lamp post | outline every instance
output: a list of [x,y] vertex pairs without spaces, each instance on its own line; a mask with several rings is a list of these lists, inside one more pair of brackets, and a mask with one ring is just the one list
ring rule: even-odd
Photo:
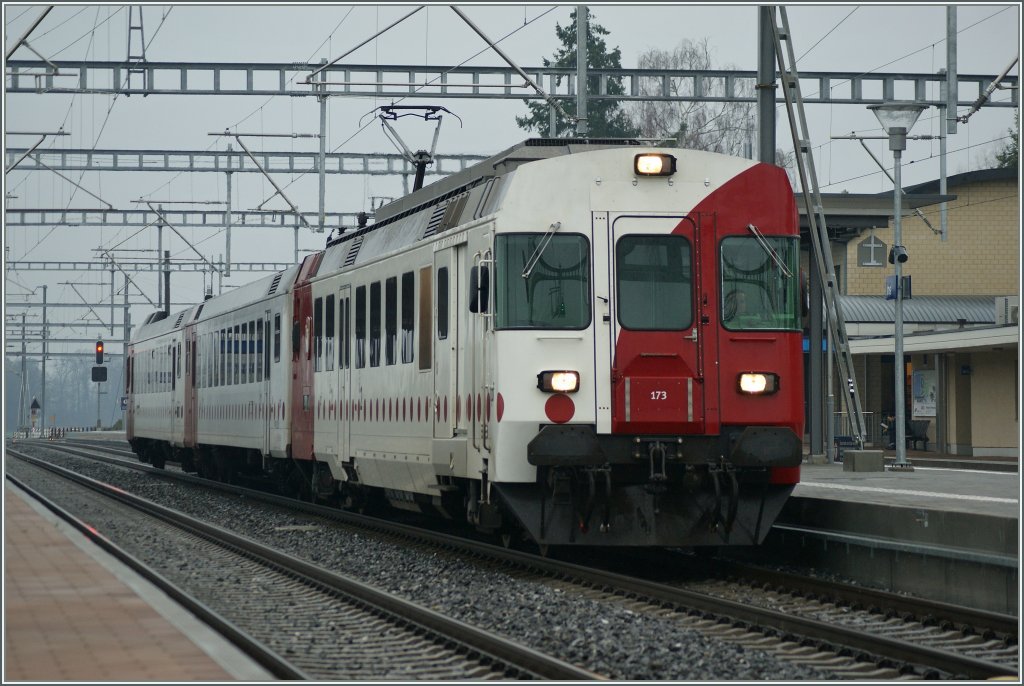
[[894,154],[894,235],[889,261],[894,264],[896,286],[894,344],[895,389],[896,460],[891,468],[895,470],[913,471],[913,467],[906,459],[905,400],[905,369],[903,359],[903,310],[902,265],[909,257],[902,243],[901,226],[901,154],[906,148],[907,135],[927,105],[914,102],[889,102],[869,107],[878,119],[889,140],[889,148]]

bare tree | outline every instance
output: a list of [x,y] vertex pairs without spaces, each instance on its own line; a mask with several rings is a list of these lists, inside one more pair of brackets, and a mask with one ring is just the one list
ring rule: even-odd
[[[681,147],[738,155],[748,154],[754,144],[754,102],[720,102],[675,100],[671,101],[642,101],[631,104],[630,115],[644,138],[676,139]],[[707,37],[695,42],[685,38],[676,48],[669,50],[653,48],[639,56],[638,67],[644,69],[708,71],[714,69]],[[725,77],[691,77],[669,78],[664,86],[661,77],[640,78],[639,87],[641,95],[659,95],[666,87],[671,97],[694,96],[696,88],[705,95],[724,96],[726,88]],[[736,81],[733,95],[741,97],[753,97],[753,83]],[[733,69],[733,65],[727,65],[721,69]]]

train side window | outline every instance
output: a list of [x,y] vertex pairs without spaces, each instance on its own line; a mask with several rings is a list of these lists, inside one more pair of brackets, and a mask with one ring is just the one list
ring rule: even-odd
[[255,353],[256,375],[256,381],[260,383],[263,379],[265,366],[264,341],[264,322],[262,318],[258,318],[256,324],[256,349]]
[[431,339],[433,327],[431,319],[433,311],[431,300],[432,292],[432,267],[424,267],[419,270],[420,279],[419,308],[419,343],[418,347],[419,361],[418,369],[423,370],[431,369]]
[[350,367],[350,344],[349,333],[350,335],[349,315],[350,299],[347,297],[343,298],[339,298],[339,368],[346,369]]
[[385,280],[385,364],[393,366],[396,362],[397,320],[398,305],[397,300],[397,277],[391,277]]
[[247,322],[243,322],[241,326],[242,328],[241,351],[241,383],[246,384],[250,382],[249,366],[249,362],[251,358],[251,325]]
[[321,371],[322,367],[323,337],[323,297],[314,299],[314,371]]
[[407,272],[402,275],[401,311],[401,363],[410,363],[414,361],[414,333],[415,285],[413,272]]
[[233,332],[231,327],[225,327],[226,334],[224,342],[224,352],[225,364],[221,371],[226,373],[222,380],[223,385],[228,386],[233,385],[234,381],[233,356]]
[[334,294],[330,294],[325,297],[324,326],[325,341],[324,348],[324,361],[326,370],[330,371],[334,369],[335,352],[335,309],[334,304],[335,298]]
[[281,340],[281,316],[279,312],[274,315],[274,341],[273,345],[274,349],[274,361],[275,363],[280,361]]
[[369,362],[371,367],[377,367],[380,365],[381,327],[381,284],[379,281],[371,284],[370,289],[369,316],[370,322],[369,341]]
[[366,290],[365,286],[360,286],[356,288],[355,310],[355,364],[356,368],[362,368],[366,367],[365,358],[366,324]]
[[438,340],[447,340],[449,327],[449,290],[448,267],[443,267],[438,269],[437,278],[437,324]]
[[176,389],[176,372],[180,372],[180,365],[176,365],[177,359],[176,353],[173,345],[170,349],[171,372],[170,370],[170,386],[171,390]]
[[240,347],[240,325],[235,325],[234,330],[234,339],[232,348],[233,354],[233,379],[232,383],[236,385],[240,384],[241,380]]
[[257,334],[257,328],[256,321],[250,320],[249,324],[248,345],[248,381],[253,384],[256,380],[256,372],[259,358],[256,346]]

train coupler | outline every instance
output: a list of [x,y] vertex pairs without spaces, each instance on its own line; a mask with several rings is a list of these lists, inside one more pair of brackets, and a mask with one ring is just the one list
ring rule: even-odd
[[649,474],[649,479],[645,489],[648,493],[656,495],[660,494],[666,491],[668,478],[666,467],[667,451],[665,444],[660,441],[653,441],[648,446]]

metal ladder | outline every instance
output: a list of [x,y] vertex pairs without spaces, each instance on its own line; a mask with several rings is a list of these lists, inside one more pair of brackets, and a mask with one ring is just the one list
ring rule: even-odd
[[[829,349],[833,354],[835,363],[847,386],[847,392],[842,394],[855,439],[859,447],[863,447],[866,429],[855,378],[853,362],[846,333],[846,326],[837,289],[835,271],[810,142],[786,9],[780,6],[771,8],[774,43],[787,111],[807,214],[814,256],[816,260],[827,310]],[[825,426],[830,427],[834,419],[830,415]]]

